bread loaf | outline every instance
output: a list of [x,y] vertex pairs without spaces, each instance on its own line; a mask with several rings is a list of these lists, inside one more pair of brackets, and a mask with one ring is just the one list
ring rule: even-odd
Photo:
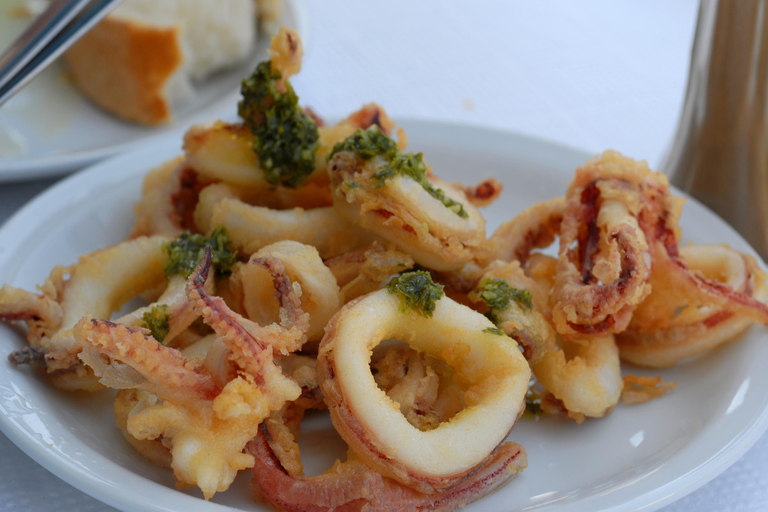
[[[126,0],[73,46],[64,56],[75,85],[93,101],[107,111],[125,120],[151,125],[171,122],[174,108],[193,96],[195,83],[215,72],[239,64],[253,51],[256,35],[256,6],[253,0]],[[264,23],[274,23],[269,14]]]

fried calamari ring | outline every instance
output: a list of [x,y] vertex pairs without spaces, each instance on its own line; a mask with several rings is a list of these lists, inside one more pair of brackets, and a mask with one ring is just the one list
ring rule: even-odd
[[[287,240],[269,245],[256,252],[251,258],[272,258],[280,261],[284,266],[287,274],[293,283],[297,283],[301,290],[300,304],[303,310],[309,314],[309,325],[307,336],[308,341],[319,341],[329,320],[341,307],[341,292],[332,273],[325,265],[314,247],[297,242]],[[264,268],[258,265],[245,264],[239,267],[231,278],[240,285],[243,296],[243,308],[251,320],[263,325],[267,325],[279,320],[279,305],[272,287],[272,278]]]
[[[505,443],[495,450],[487,463],[455,486],[440,493],[424,494],[383,476],[367,466],[353,453],[345,463],[337,462],[331,469],[320,475],[305,477],[292,473],[287,469],[296,465],[272,448],[274,441],[266,427],[262,426],[257,436],[246,448],[254,458],[252,490],[279,510],[289,512],[303,512],[309,510],[316,512],[397,512],[406,510],[442,512],[449,512],[461,508],[491,492],[512,476],[527,467],[527,456],[522,446],[514,443]],[[295,457],[299,450],[297,444],[289,453]]]
[[415,262],[409,255],[391,247],[386,247],[379,242],[375,242],[368,247],[345,253],[339,256],[326,260],[325,264],[334,275],[339,286],[345,303],[358,297],[382,288],[391,277],[399,273],[412,268]]
[[196,172],[188,166],[183,157],[178,157],[149,172],[145,177],[142,188],[142,198],[134,207],[136,219],[129,238],[140,236],[162,235],[174,238],[186,230],[196,231],[193,215],[200,191],[210,184],[210,180],[200,178]]
[[[334,154],[328,164],[335,207],[344,217],[375,235],[392,243],[401,250],[411,255],[417,263],[436,270],[450,270],[458,268],[474,258],[485,249],[485,221],[478,211],[467,199],[463,191],[455,189],[435,176],[427,174],[427,179],[433,189],[442,191],[445,201],[437,198],[411,177],[403,175],[395,175],[382,180],[377,177],[386,160],[380,155],[365,160],[353,152],[344,150]],[[461,214],[454,210],[460,207]],[[446,203],[454,205],[449,208]]]
[[511,220],[504,223],[498,228],[489,239],[490,253],[490,258],[503,261],[519,261],[521,265],[525,265],[534,249],[542,249],[550,246],[559,234],[565,206],[565,198],[555,198],[550,200],[537,203],[522,212]]
[[370,244],[374,239],[364,231],[345,219],[332,207],[325,207],[306,210],[299,208],[288,210],[275,210],[263,207],[251,206],[237,199],[226,198],[217,202],[211,210],[210,226],[224,225],[232,242],[241,254],[250,255],[265,246],[284,240],[292,240],[315,247],[322,258],[330,258]]
[[[682,267],[666,257],[656,266],[654,273],[660,273],[652,279],[653,292],[640,306],[628,329],[617,336],[622,359],[636,365],[650,367],[668,367],[683,359],[704,353],[741,335],[748,326],[761,317],[768,290],[765,282],[768,277],[760,268],[754,258],[723,246],[687,246],[679,249],[679,257],[686,266]],[[702,293],[700,289],[702,285],[713,291]]]
[[183,232],[171,198],[180,187],[180,178],[185,166],[183,157],[178,157],[152,170],[145,176],[142,187],[142,198],[135,206],[136,219],[130,237],[159,234],[174,238]]
[[603,155],[579,168],[569,187],[560,230],[560,248],[555,286],[552,294],[554,324],[561,335],[579,338],[620,332],[626,328],[636,307],[650,292],[651,254],[644,230],[651,227],[638,222],[648,207],[646,195],[649,188],[668,190],[668,182],[663,175],[650,171],[644,163],[629,159],[615,152],[606,151]]
[[[494,449],[502,443],[523,410],[530,372],[528,365],[511,339],[487,331],[494,328],[493,324],[480,314],[447,298],[438,300],[431,319],[415,311],[403,314],[399,298],[386,290],[379,290],[347,304],[330,322],[320,347],[318,366],[322,392],[329,407],[334,425],[342,437],[372,468],[419,491],[430,493],[451,487],[488,462]],[[410,425],[392,401],[376,384],[369,367],[372,349],[383,340],[396,337],[432,357],[445,360],[454,370],[457,382],[465,389],[466,408],[433,430],[423,432]]]

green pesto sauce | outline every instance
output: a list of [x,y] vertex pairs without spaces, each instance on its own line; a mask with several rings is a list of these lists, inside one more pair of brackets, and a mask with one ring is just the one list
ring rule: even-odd
[[143,321],[142,326],[150,331],[152,336],[159,342],[164,344],[164,341],[170,329],[169,324],[169,320],[170,316],[167,312],[167,305],[161,304],[152,307],[149,311],[145,312],[142,316]]
[[289,82],[285,81],[286,92],[282,93],[276,89],[276,82],[282,76],[278,71],[272,71],[270,61],[264,61],[259,64],[251,76],[243,80],[241,87],[242,100],[238,103],[238,112],[255,137],[253,148],[258,157],[259,165],[270,184],[297,188],[314,169],[314,156],[319,144],[319,136],[316,123],[298,105],[298,98]]
[[436,307],[436,302],[444,296],[443,286],[439,284],[434,283],[429,272],[423,271],[416,271],[402,274],[394,278],[388,283],[387,288],[389,292],[400,296],[401,302],[401,312],[408,313],[413,310],[426,317],[431,318]]
[[530,291],[525,289],[519,289],[512,287],[505,281],[501,279],[491,278],[485,278],[480,281],[478,289],[480,298],[484,301],[491,310],[487,315],[494,323],[499,324],[498,317],[493,311],[502,311],[507,309],[513,301],[521,307],[528,309],[532,309],[532,296]]
[[497,328],[493,328],[489,327],[489,328],[484,329],[483,332],[496,335],[503,336],[506,334],[501,330]]
[[168,256],[164,269],[166,277],[176,275],[189,276],[204,256],[206,247],[210,247],[212,252],[212,264],[219,273],[228,273],[236,260],[236,255],[226,230],[223,226],[219,226],[208,236],[197,234],[192,234],[188,231],[180,235],[177,239],[165,244],[163,248]]
[[373,125],[365,130],[359,129],[352,135],[343,141],[335,145],[329,157],[341,151],[350,151],[367,160],[380,155],[388,162],[376,172],[372,177],[378,181],[376,188],[384,186],[387,179],[400,175],[408,176],[416,182],[433,197],[437,199],[445,206],[462,218],[468,218],[468,215],[462,204],[446,196],[443,190],[434,187],[427,177],[427,168],[424,162],[422,153],[403,153],[392,139],[381,132],[378,126]]

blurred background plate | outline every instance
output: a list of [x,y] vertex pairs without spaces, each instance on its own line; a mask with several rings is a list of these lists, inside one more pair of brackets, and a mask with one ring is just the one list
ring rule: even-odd
[[[64,174],[105,157],[139,147],[152,138],[182,131],[193,124],[235,114],[241,80],[250,74],[257,63],[264,59],[270,38],[262,35],[248,60],[240,66],[215,75],[198,85],[194,99],[177,109],[174,123],[159,127],[148,127],[124,122],[105,112],[86,99],[69,81],[64,65],[58,60],[0,109],[0,182],[16,181]],[[23,15],[27,0],[0,0],[0,49],[6,48],[33,19]],[[282,23],[297,30],[305,43],[307,39],[307,21],[299,0],[285,0]]]

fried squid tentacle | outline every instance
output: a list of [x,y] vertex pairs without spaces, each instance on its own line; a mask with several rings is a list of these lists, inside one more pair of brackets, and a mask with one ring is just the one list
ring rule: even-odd
[[117,389],[134,388],[150,392],[163,400],[167,400],[186,407],[193,408],[201,401],[210,401],[220,392],[220,388],[216,385],[210,374],[204,367],[189,362],[178,350],[163,346],[139,327],[129,327],[107,321],[99,320],[86,316],[75,325],[74,334],[83,347],[79,357],[92,368],[105,386]]
[[[250,376],[244,375],[234,378],[221,389],[205,366],[190,363],[179,351],[161,345],[140,330],[84,317],[75,327],[76,335],[85,348],[80,357],[101,377],[104,384],[114,388],[146,390],[125,419],[125,431],[138,441],[162,440],[162,444],[171,451],[171,467],[180,486],[199,486],[206,498],[227,489],[239,470],[252,467],[254,461],[250,455],[242,453],[245,445],[256,433],[256,427],[269,413],[268,400]],[[142,448],[161,456],[158,445],[152,443],[139,443]]]
[[[598,418],[607,414],[618,403],[622,389],[622,381],[619,354],[612,335],[592,339],[576,340],[563,340],[549,323],[548,288],[525,275],[517,261],[505,264],[498,262],[490,265],[473,296],[479,299],[485,298],[491,308],[489,313],[499,327],[520,344],[537,380],[555,399],[559,405],[558,410],[565,412],[567,416],[580,422],[586,417]],[[503,302],[504,308],[498,306],[504,290],[509,294],[530,292],[530,302],[510,300]]]
[[255,379],[256,383],[263,389],[270,402],[270,410],[279,409],[287,401],[294,400],[300,395],[301,391],[296,382],[284,375],[281,369],[274,363],[274,350],[285,351],[299,347],[305,342],[308,322],[282,265],[279,261],[267,258],[263,259],[253,259],[254,263],[263,265],[275,277],[275,286],[281,294],[281,310],[289,310],[283,318],[288,322],[294,321],[293,325],[285,326],[274,324],[264,327],[243,317],[231,310],[221,298],[209,295],[204,286],[211,268],[210,249],[206,249],[206,255],[188,279],[187,292],[195,310],[218,335],[230,351],[230,359]]
[[[163,268],[166,257],[162,248],[167,239],[159,236],[137,238],[82,256],[76,264],[68,267],[55,266],[43,289],[43,295],[36,295],[6,286],[0,292],[0,316],[12,319],[26,319],[29,329],[28,343],[39,354],[44,354],[44,365],[53,384],[65,389],[100,389],[92,374],[83,367],[77,356],[81,348],[73,335],[72,328],[85,315],[107,319],[126,302],[142,292],[162,285],[165,280]],[[12,361],[25,362],[30,359],[11,354]]]
[[598,336],[622,331],[626,328],[636,307],[650,292],[651,256],[643,225],[639,222],[646,205],[646,189],[653,186],[667,189],[666,177],[649,170],[645,165],[626,158],[614,152],[606,152],[597,160],[588,163],[576,171],[576,175],[569,188],[560,231],[560,249],[555,286],[553,292],[553,318],[558,332],[565,336],[580,337]]

